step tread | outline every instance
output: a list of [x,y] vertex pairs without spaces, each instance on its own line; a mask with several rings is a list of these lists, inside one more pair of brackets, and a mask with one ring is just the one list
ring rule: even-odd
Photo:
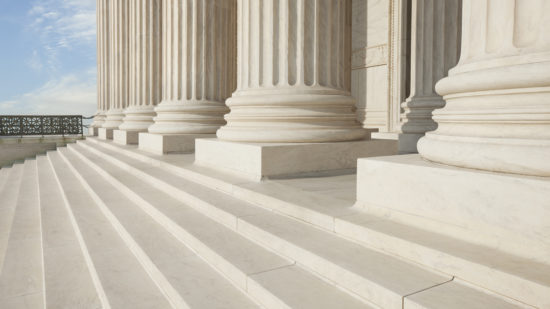
[[89,254],[93,262],[93,266],[98,276],[104,291],[112,308],[167,308],[171,307],[161,292],[125,245],[114,229],[95,204],[91,197],[81,185],[57,152],[49,152],[48,156],[67,199],[76,222],[82,235]]
[[[292,266],[292,262],[282,258],[243,237],[227,227],[216,222],[149,184],[117,167],[100,159],[97,155],[89,153],[84,149],[71,148],[98,165],[104,170],[128,187],[136,194],[158,209],[164,215],[172,220],[179,226],[196,238],[201,245],[203,244],[246,275],[253,275],[259,273],[275,272],[282,268]],[[321,290],[327,288],[322,280],[312,275],[304,276],[303,270],[294,277],[290,277],[283,287],[286,291],[275,290],[277,297],[284,299],[291,296],[295,287],[304,286],[311,286],[311,290],[301,291],[307,295],[324,295]],[[349,303],[351,307],[365,307],[365,303],[361,302],[333,287],[333,292],[321,297],[315,303],[310,303],[315,297],[302,299],[301,308],[315,308],[323,297],[327,298],[326,303],[330,303],[329,299],[336,299],[343,303]],[[272,280],[267,280],[260,285],[268,289],[279,284],[279,278],[273,275]],[[244,276],[244,282],[238,283],[244,287],[250,286],[250,277],[248,284]],[[201,253],[201,248],[197,249],[194,245],[189,245]],[[228,274],[229,277],[235,278],[232,274]],[[291,299],[287,301],[299,301]]]
[[[255,206],[237,199],[226,194],[186,180],[162,170],[132,159],[124,159],[125,163],[134,167],[183,191],[191,192],[194,196],[215,206],[224,205],[222,209],[257,229],[245,231],[247,236],[261,243],[264,238],[263,245],[283,254],[309,267],[335,281],[345,282],[347,288],[364,297],[377,303],[396,307],[401,303],[403,296],[419,291],[450,280],[452,276],[445,276],[431,272],[388,255],[377,252],[306,224]],[[103,166],[105,170],[113,171],[118,168],[109,162],[104,162],[95,154],[85,154],[94,162]],[[244,215],[246,208],[254,209],[253,213]],[[104,151],[107,155],[116,156],[116,152]],[[245,227],[239,225],[240,229]]]
[[188,305],[193,308],[254,308],[258,307],[228,281],[208,265],[192,251],[185,246],[146,213],[107,182],[99,175],[73,154],[68,151],[61,151],[62,155],[66,157],[95,192],[101,192],[101,197],[109,209],[159,270],[165,275],[169,282],[177,291]]
[[[434,249],[456,257],[484,265],[492,269],[497,269],[542,285],[550,287],[550,265],[542,263],[516,256],[491,248],[466,242],[462,240],[439,234],[434,233],[386,219],[376,216],[358,213],[358,214],[351,216],[336,219],[348,222],[361,227],[365,229],[370,230],[422,246]],[[494,256],[500,256],[496,260]]]
[[[15,304],[24,303],[32,298],[39,306],[43,306],[43,278],[40,215],[38,196],[37,171],[36,161],[32,159],[25,162],[14,214],[8,240],[4,262],[0,275],[0,307],[7,307],[6,303]],[[28,296],[21,299],[14,299]]]
[[471,288],[463,284],[455,282],[450,282],[419,293],[406,297],[404,301],[404,309],[411,309],[434,308],[457,309],[485,309],[489,308],[508,309],[517,309],[525,307],[506,302],[502,299]]
[[103,307],[82,251],[79,241],[71,223],[69,215],[64,205],[64,201],[47,157],[41,156],[37,157],[41,213],[43,248],[45,275],[46,308],[99,308]]

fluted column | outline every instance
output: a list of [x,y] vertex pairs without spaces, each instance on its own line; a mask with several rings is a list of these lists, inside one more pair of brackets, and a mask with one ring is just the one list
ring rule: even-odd
[[163,65],[163,90],[162,101],[155,109],[157,116],[148,131],[154,134],[212,134],[224,123],[223,116],[227,111],[224,101],[234,89],[235,77],[234,60],[235,56],[234,31],[236,27],[236,2],[232,0],[219,1],[213,0],[163,0]]
[[109,109],[106,113],[106,120],[102,127],[108,129],[116,129],[122,124],[122,120],[124,116],[123,112],[128,103],[128,70],[129,66],[128,47],[128,12],[130,0],[111,0],[109,3],[110,14],[109,15],[109,50],[110,54],[109,73],[110,78],[109,83]]
[[448,74],[449,70],[457,64],[460,51],[460,36],[461,0],[416,0],[412,2],[411,49],[411,69],[410,96],[401,105],[404,111],[401,116],[401,126],[400,147],[402,152],[417,152],[416,145],[419,138],[423,136],[426,132],[435,130],[438,126],[432,118],[432,111],[445,105],[443,98],[435,92],[435,84]]
[[226,102],[232,111],[225,117],[227,124],[218,130],[217,135],[220,140],[250,142],[320,142],[356,140],[364,138],[367,134],[355,119],[355,101],[350,94],[351,16],[351,0],[238,0],[238,88]]
[[92,127],[97,128],[101,127],[105,121],[105,114],[109,107],[109,41],[108,37],[109,33],[109,15],[108,0],[96,0],[97,20],[97,112],[91,125]]
[[540,0],[527,1],[513,0],[464,0],[461,56],[458,65],[450,71],[449,76],[436,84],[436,90],[446,101],[446,107],[434,112],[434,119],[438,124],[437,130],[429,133],[418,144],[420,154],[426,159],[441,163],[484,170],[542,176],[550,176],[550,16],[550,1]]
[[129,64],[129,106],[124,110],[125,117],[122,124],[118,129],[128,131],[147,131],[148,127],[153,124],[154,108],[161,100],[161,11],[161,0],[131,0],[129,6]]

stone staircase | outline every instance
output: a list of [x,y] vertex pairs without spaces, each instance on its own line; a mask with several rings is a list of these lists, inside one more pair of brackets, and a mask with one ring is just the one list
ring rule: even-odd
[[348,194],[353,175],[253,182],[192,164],[194,155],[151,155],[135,148],[90,138],[0,171],[0,308],[390,308],[550,308],[550,266],[391,221],[383,215],[356,210],[353,206],[354,194]]

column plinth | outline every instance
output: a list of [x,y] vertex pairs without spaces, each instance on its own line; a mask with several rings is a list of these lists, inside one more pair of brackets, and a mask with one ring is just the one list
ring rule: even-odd
[[420,155],[431,161],[462,167],[535,176],[550,176],[550,90],[550,20],[541,13],[550,10],[550,3],[540,2],[536,4],[508,1],[501,6],[485,1],[469,1],[464,10],[463,44],[461,58],[457,66],[449,72],[449,76],[441,80],[436,86],[436,90],[447,102],[443,109],[435,111],[433,118],[438,124],[437,130],[429,133],[418,144]]
[[139,148],[156,153],[193,152],[196,137],[211,137],[221,125],[226,124],[222,116],[229,111],[225,105],[225,100],[235,88],[235,61],[236,47],[233,43],[236,29],[236,1],[232,0],[221,1],[209,0],[199,0],[187,3],[181,0],[163,0],[163,74],[164,78],[162,100],[155,110],[157,116],[153,119],[154,123],[148,128],[148,133],[141,133],[139,139]]

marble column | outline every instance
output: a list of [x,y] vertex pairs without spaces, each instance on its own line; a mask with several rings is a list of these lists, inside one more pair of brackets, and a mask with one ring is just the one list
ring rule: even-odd
[[200,137],[212,137],[218,128],[225,123],[223,116],[228,110],[224,103],[235,88],[236,73],[235,69],[236,57],[235,33],[236,29],[236,2],[231,0],[222,1],[208,0],[163,0],[163,88],[162,101],[155,109],[157,115],[154,119],[154,124],[148,128],[148,134],[142,133],[139,138],[140,148],[157,153],[186,152],[194,150],[194,139]]
[[225,117],[228,123],[217,131],[217,139],[196,139],[195,164],[207,166],[255,180],[301,174],[356,169],[357,158],[397,154],[396,141],[370,140],[369,133],[356,119],[355,99],[350,95],[351,43],[351,0],[238,0],[237,89],[227,103],[231,110]]
[[113,130],[117,129],[122,124],[122,120],[124,116],[124,110],[128,103],[128,70],[129,66],[128,47],[128,28],[129,22],[128,18],[129,8],[129,0],[113,0],[109,2],[110,15],[109,13],[109,57],[110,61],[109,66],[109,73],[110,78],[109,83],[109,109],[106,113],[106,119],[100,131],[100,138],[109,139],[113,139]]
[[97,0],[96,4],[97,16],[97,112],[91,125],[90,130],[90,135],[98,136],[97,128],[101,128],[106,118],[105,114],[109,107],[109,44],[108,36],[109,30],[109,12],[107,0]]
[[550,16],[550,1],[540,0],[523,1],[517,0],[464,0],[461,55],[458,65],[449,72],[449,76],[436,84],[436,90],[446,101],[446,107],[433,113],[438,126],[437,130],[429,133],[419,141],[418,150],[425,159],[445,164],[490,171],[539,176],[550,176]]
[[411,67],[410,96],[400,105],[404,111],[401,115],[401,133],[399,137],[399,147],[401,153],[417,153],[417,141],[427,132],[435,130],[438,126],[432,118],[432,111],[445,105],[443,98],[435,92],[435,84],[447,75],[449,70],[457,64],[460,51],[461,0],[414,0],[412,4],[411,39]]
[[132,0],[129,5],[129,82],[128,106],[124,112],[125,116],[118,130],[114,132],[114,141],[123,144],[138,144],[138,132],[146,132],[149,126],[153,124],[154,108],[161,100],[162,81],[161,76],[161,16],[162,8],[161,0]]
[[226,103],[232,111],[225,117],[227,124],[218,130],[217,135],[220,140],[246,142],[289,142],[293,143],[349,141],[363,139],[368,134],[356,120],[354,99],[350,94],[351,22],[351,0],[239,0],[238,19],[238,75],[237,89]]

